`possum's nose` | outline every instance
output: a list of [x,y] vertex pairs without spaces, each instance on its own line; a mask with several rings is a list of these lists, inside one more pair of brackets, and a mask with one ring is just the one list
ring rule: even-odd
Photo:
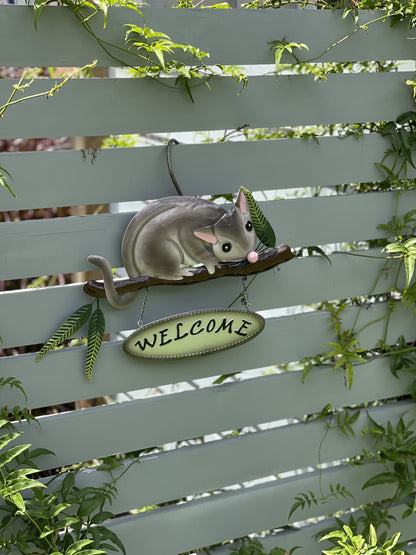
[[250,251],[247,256],[247,259],[249,263],[253,263],[257,262],[258,258],[258,253],[255,251]]

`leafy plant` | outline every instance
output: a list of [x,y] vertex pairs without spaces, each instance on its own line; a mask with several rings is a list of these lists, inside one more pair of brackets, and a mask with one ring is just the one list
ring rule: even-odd
[[338,500],[342,498],[347,499],[348,497],[353,498],[352,494],[346,487],[339,483],[335,484],[337,485],[330,484],[330,490],[329,494],[322,496],[318,497],[310,490],[307,492],[302,492],[295,496],[295,502],[292,506],[289,512],[288,518],[290,518],[296,510],[300,509],[303,510],[312,506],[318,506],[318,504],[326,503],[332,497]]
[[[29,413],[28,409],[13,408],[9,414],[5,406],[1,411],[0,425],[6,432],[0,438],[0,496],[3,502],[0,506],[0,549],[2,553],[21,553],[25,555],[35,553],[47,553],[51,555],[97,555],[117,550],[126,555],[124,547],[117,535],[102,524],[114,515],[103,507],[107,503],[111,503],[117,493],[115,479],[101,487],[76,487],[74,472],[68,472],[58,488],[51,491],[50,485],[55,481],[56,475],[48,483],[32,476],[40,474],[34,459],[46,455],[54,455],[50,450],[39,448],[32,450],[30,444],[10,445],[21,437],[22,433],[15,430],[14,421],[26,418]],[[26,395],[20,382],[14,378],[4,378],[0,385],[0,389],[16,387]]]
[[292,64],[282,64],[281,61],[282,57],[285,52],[291,55],[296,61],[300,65],[301,61],[295,53],[296,50],[305,50],[309,51],[308,47],[305,43],[288,42],[284,39],[282,40],[278,40],[270,41],[269,44],[271,45],[270,50],[274,51],[275,59],[275,73],[277,78],[279,74],[282,70],[290,68]]
[[[368,462],[376,462],[384,466],[383,471],[373,476],[363,484],[363,489],[386,483],[396,484],[396,491],[390,501],[389,505],[410,496],[416,487],[416,437],[413,427],[415,420],[411,419],[406,423],[402,416],[395,426],[389,421],[385,427],[378,423],[368,415],[370,424],[362,430],[363,437],[370,437],[374,442],[375,450],[363,450],[362,459]],[[411,499],[409,508],[410,514],[407,510],[403,516],[408,516],[415,510]]]
[[370,537],[368,542],[360,535],[354,535],[351,529],[347,525],[343,525],[343,530],[336,530],[322,537],[320,541],[331,539],[336,539],[338,546],[331,549],[322,551],[323,555],[404,555],[404,551],[400,550],[391,551],[396,545],[400,536],[400,533],[395,534],[391,539],[385,542],[380,547],[378,544],[376,532],[372,524],[370,527]]
[[246,538],[241,541],[241,546],[231,546],[230,549],[231,552],[236,555],[292,555],[301,546],[296,546],[288,551],[282,548],[278,547],[274,548],[270,551],[266,553],[265,548],[259,540],[255,538]]
[[[406,176],[407,167],[410,163],[411,167],[415,167],[412,156],[412,148],[416,143],[416,111],[409,111],[402,114],[394,121],[387,122],[380,131],[382,135],[390,138],[391,146],[387,151],[381,163],[375,164],[386,173],[390,179],[396,180],[400,178],[403,171]],[[393,163],[389,166],[386,165],[385,160],[393,158]]]
[[393,258],[399,258],[403,260],[405,268],[406,276],[406,289],[409,287],[414,273],[416,257],[416,238],[412,238],[403,242],[397,243],[391,243],[386,246],[383,250],[389,253],[396,253],[396,256]]
[[[199,84],[205,84],[209,87],[209,81],[213,76],[224,75],[230,76],[237,84],[242,84],[242,91],[247,84],[247,75],[237,66],[220,64],[210,65],[205,63],[205,58],[209,58],[209,54],[191,45],[178,43],[161,31],[152,29],[147,26],[138,5],[126,0],[117,3],[136,12],[143,20],[143,24],[139,25],[128,23],[124,25],[127,29],[122,46],[111,43],[97,34],[90,22],[93,17],[100,13],[104,14],[104,29],[107,23],[108,8],[116,2],[92,2],[85,0],[78,2],[71,0],[63,0],[61,3],[71,9],[75,16],[87,33],[91,36],[109,57],[123,67],[130,68],[133,76],[151,78],[168,87],[179,87],[183,89],[193,103],[194,99],[192,89]],[[54,0],[34,0],[34,19],[36,28],[41,13],[44,7],[54,2]],[[174,53],[181,53],[189,61],[189,55],[193,63],[172,59]],[[166,81],[160,79],[169,75],[177,75],[173,86]],[[137,64],[131,64],[131,58],[132,54],[137,60]]]
[[330,323],[334,330],[337,340],[336,342],[330,342],[326,344],[333,349],[324,355],[324,359],[334,361],[334,370],[341,368],[345,371],[349,390],[353,386],[354,368],[353,362],[366,362],[362,355],[367,350],[359,347],[358,333],[350,329],[343,329],[343,325],[341,315],[349,304],[348,302],[344,302],[337,304],[326,301],[321,305],[328,310],[331,316]]

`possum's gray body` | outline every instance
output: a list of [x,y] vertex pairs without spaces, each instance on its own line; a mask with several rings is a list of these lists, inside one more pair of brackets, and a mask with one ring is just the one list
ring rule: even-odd
[[[240,189],[237,200],[232,209],[228,211],[212,202],[194,197],[183,196],[162,198],[149,204],[134,216],[127,227],[122,242],[122,259],[128,275],[132,278],[142,275],[170,280],[180,280],[192,274],[191,266],[204,265],[209,273],[213,274],[219,262],[246,260],[253,262],[257,260],[257,254],[253,250],[257,239],[251,222],[243,192]],[[102,270],[107,299],[115,308],[122,308],[135,300],[137,292],[119,296],[114,287],[110,264],[105,258],[93,255],[88,259]]]
[[[243,260],[254,247],[255,239],[254,231],[246,231],[248,218],[236,204],[230,212],[209,201],[192,197],[168,197],[149,204],[132,219],[125,232],[122,244],[122,254],[123,262],[129,277],[145,275],[166,279],[180,280],[183,276],[192,275],[189,266],[204,264],[209,273],[213,273],[218,262]],[[225,252],[221,249],[224,243],[230,244],[230,249]],[[201,235],[209,240],[202,239]]]

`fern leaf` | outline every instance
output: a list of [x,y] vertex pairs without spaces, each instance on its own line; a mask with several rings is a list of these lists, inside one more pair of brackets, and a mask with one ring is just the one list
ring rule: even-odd
[[266,246],[270,248],[274,248],[276,244],[276,239],[275,234],[271,225],[264,215],[251,193],[251,192],[243,187],[240,187],[246,199],[255,232],[260,241]]
[[105,329],[105,319],[104,314],[101,309],[97,307],[91,318],[89,323],[87,352],[85,369],[86,375],[90,382],[92,379],[92,374],[95,363],[102,341]]
[[81,327],[88,319],[91,313],[92,308],[92,304],[88,304],[82,306],[75,311],[66,319],[52,336],[43,346],[36,358],[36,362],[39,362],[47,352],[60,345]]

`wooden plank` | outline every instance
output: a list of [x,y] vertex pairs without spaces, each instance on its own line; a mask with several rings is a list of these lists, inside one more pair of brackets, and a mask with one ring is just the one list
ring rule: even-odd
[[[385,259],[362,257],[357,251],[354,256],[340,253],[331,255],[331,265],[321,257],[296,258],[281,267],[278,272],[269,272],[258,275],[249,289],[249,298],[252,308],[258,311],[317,302],[361,295],[371,290]],[[3,293],[0,298],[1,315],[15,314],[16,324],[12,325],[7,318],[1,323],[3,346],[31,345],[44,342],[63,319],[78,307],[89,302],[80,285],[70,285]],[[168,286],[152,289],[145,313],[146,322],[153,321],[171,314],[200,309],[229,306],[242,289],[241,278],[228,278],[196,284],[191,287]],[[108,332],[117,332],[121,329],[129,329],[136,324],[141,295],[136,303],[122,311],[114,310],[105,300],[100,304],[106,316]],[[385,273],[377,283],[373,293],[383,293],[394,285],[395,273],[391,271]],[[378,250],[361,252],[362,255],[378,256]],[[43,315],[47,305],[48,311],[40,322],[39,315]]]
[[[88,383],[84,375],[85,347],[60,350],[49,354],[36,365],[34,353],[1,359],[1,375],[6,377],[11,375],[22,381],[28,396],[28,406],[34,408],[139,389],[151,388],[170,383],[176,383],[257,368],[262,368],[298,360],[327,350],[325,343],[334,340],[334,335],[329,326],[329,315],[323,312],[296,315],[267,320],[266,329],[249,344],[239,347],[238,355],[232,350],[192,360],[162,361],[139,361],[124,354],[120,341],[104,344],[98,358],[92,383]],[[390,322],[387,340],[394,343],[402,332],[408,341],[412,341],[413,317],[412,312],[396,307]],[[388,385],[375,376],[374,381],[379,384],[380,389],[374,388],[369,380],[369,387],[354,385],[354,389],[361,387],[370,397],[383,398],[393,392],[404,393],[405,382],[392,381],[384,361],[380,367]],[[362,332],[361,346],[372,346],[384,333],[384,323],[380,321]],[[333,373],[329,369],[322,374],[322,382],[318,379],[316,387],[340,389],[343,383],[342,372]],[[364,311],[359,325],[381,318],[385,312],[381,306]],[[22,396],[12,389],[7,398],[7,404],[22,404]],[[297,388],[301,378],[297,375],[292,378],[283,378],[279,381],[293,379],[296,384],[292,395],[298,396]],[[351,326],[355,313],[346,314],[345,327]],[[357,370],[355,379],[356,385],[362,373]],[[39,383],[47,383],[49,388],[39,388]],[[379,368],[368,365],[364,368]],[[319,397],[319,388],[314,392]],[[370,374],[364,373],[363,378]]]
[[[294,501],[294,496],[303,491],[317,490],[318,476],[312,473],[294,478],[248,489],[214,496],[178,506],[151,511],[147,513],[121,518],[114,523],[109,523],[109,527],[117,533],[125,544],[127,552],[134,551],[138,536],[147,555],[169,555],[224,541],[231,538],[241,537],[251,533],[286,525],[288,512]],[[387,485],[362,491],[361,486],[365,480],[377,472],[378,468],[372,465],[360,467],[338,468],[323,474],[323,488],[328,491],[329,483],[341,482],[348,485],[358,505],[390,497],[394,490]],[[351,504],[349,500],[340,500],[306,510],[298,515],[302,519],[347,508]],[[304,554],[312,555],[308,549]]]
[[[43,97],[21,103],[18,109],[10,109],[2,122],[0,138],[100,135],[127,133],[154,133],[236,128],[246,124],[252,127],[268,127],[395,120],[400,114],[414,108],[411,88],[404,83],[413,77],[412,73],[330,74],[326,82],[316,82],[312,75],[281,76],[278,80],[273,76],[251,77],[249,86],[239,95],[239,87],[229,78],[216,77],[210,80],[210,88],[199,85],[193,89],[195,104],[191,102],[187,94],[179,89],[175,91],[156,82],[142,79],[75,79],[68,82],[59,92],[47,100]],[[55,80],[37,79],[29,88],[31,94],[47,91],[55,84]],[[0,80],[0,98],[7,98],[15,80]],[[101,102],[86,102],[97,97]],[[158,107],[149,111],[148,106]]]
[[[135,23],[140,26],[144,24],[169,35],[174,41],[193,45],[211,54],[208,63],[237,64],[273,64],[273,54],[270,50],[270,42],[274,40],[285,40],[306,43],[310,50],[303,53],[303,59],[312,59],[323,54],[327,48],[355,30],[352,18],[342,19],[342,11],[276,10],[184,10],[141,8],[142,16],[122,8],[111,8],[109,12],[107,28],[103,31],[103,20],[101,16],[91,21],[94,31],[105,40],[122,47],[125,33],[124,23]],[[123,54],[123,64],[112,59],[101,50],[94,39],[85,32],[70,11],[64,8],[45,8],[40,18],[37,33],[33,23],[33,10],[25,7],[1,6],[0,19],[0,37],[11,48],[1,51],[0,64],[14,66],[70,66],[85,65],[96,57],[100,66],[116,66],[129,64],[138,65],[138,60]],[[392,27],[388,24],[379,21],[368,26],[368,30],[357,31],[350,40],[345,40],[322,56],[319,61],[357,61],[370,60],[413,59],[413,45],[406,38],[414,36],[414,30],[410,32],[405,24]],[[364,24],[380,18],[380,13],[361,11],[358,24]],[[292,63],[294,59],[286,58],[286,62]]]
[[[294,379],[289,373],[258,378],[201,390],[132,401],[120,404],[93,408],[40,418],[41,426],[24,426],[26,441],[39,446],[46,444],[58,455],[52,462],[51,456],[39,464],[59,466],[121,452],[127,452],[151,447],[173,441],[183,440],[208,434],[281,419],[296,417],[321,410],[330,397],[334,407],[358,404],[377,397],[384,398],[390,394],[382,382],[376,388],[371,381],[371,388],[361,383],[359,377],[368,371],[368,364],[355,369],[355,382],[351,390],[346,390],[342,371],[334,373],[323,390],[321,380],[308,379],[307,387],[301,388],[298,374]],[[267,334],[260,335],[250,352],[243,346],[239,352],[238,364],[254,351],[258,359],[263,350],[276,357],[283,345],[278,342],[274,333],[274,340]],[[66,441],[65,437],[71,437],[75,430],[78,439],[76,447]],[[313,355],[320,346],[319,339],[308,353]],[[151,427],[137,426],[138,422],[153,422]],[[188,379],[198,377],[196,370],[189,371]],[[63,381],[56,378],[56,388],[63,388]],[[116,433],[120,422],[123,422],[123,434]],[[212,355],[210,362],[213,368],[216,355]],[[50,398],[55,385],[49,384]],[[366,345],[366,329],[361,344]],[[146,365],[139,365],[140,372],[145,371]],[[223,366],[228,373],[234,367]],[[114,434],[111,446],[107,438]],[[123,367],[118,357],[117,369]],[[394,323],[389,333],[396,332]],[[88,437],[95,437],[95,442],[88,441]],[[73,370],[70,374],[70,379],[75,379]],[[99,434],[102,429],[107,431],[106,435]],[[265,337],[268,343],[258,340]],[[391,378],[387,375],[387,381],[391,384]],[[288,394],[282,396],[288,386]],[[293,390],[293,379],[297,382]],[[321,337],[324,342],[328,336]],[[401,392],[403,386],[397,385]],[[88,392],[85,386],[85,398]],[[326,350],[323,344],[321,350]]]
[[[321,137],[318,144],[314,141],[301,139],[250,141],[175,146],[172,152],[173,168],[185,195],[219,194],[226,192],[236,192],[240,185],[252,190],[282,189],[313,186],[326,186],[382,180],[384,176],[374,163],[382,160],[390,142],[377,134],[368,134],[358,138],[350,137],[340,140],[335,137]],[[0,153],[0,166],[7,168],[14,178],[13,187],[18,197],[13,197],[5,191],[0,191],[1,210],[8,210],[143,200],[176,194],[167,171],[165,146],[150,146],[142,148],[124,148],[104,149],[98,153],[93,163],[79,151]],[[416,170],[409,168],[408,178],[416,177]]]
[[[363,448],[370,449],[368,440],[363,441],[359,432],[368,422],[367,414],[364,410],[353,426],[356,435],[345,442],[345,436],[338,430],[331,430],[325,438],[319,457],[318,448],[328,428],[325,422],[299,423],[259,432],[253,432],[233,438],[223,439],[195,446],[184,447],[163,453],[144,456],[140,458],[140,464],[131,465],[130,459],[112,473],[115,478],[121,477],[117,483],[118,497],[112,502],[111,511],[116,514],[137,508],[155,505],[227,487],[281,474],[301,467],[305,469],[321,463],[350,458],[361,453]],[[409,410],[411,414],[414,409],[411,401],[370,409],[368,414],[381,425],[385,425],[389,419],[393,425]],[[77,487],[99,487],[108,481],[108,474],[92,469],[88,469],[77,474]],[[61,475],[51,485],[52,491],[59,488],[65,475]]]
[[[0,271],[0,280],[92,270],[93,266],[87,260],[89,255],[98,254],[106,257],[114,267],[122,266],[120,248],[123,233],[133,214],[125,213],[81,217],[59,218],[6,223],[0,223],[0,257],[2,264]],[[393,192],[383,193],[284,200],[260,203],[263,210],[276,232],[278,243],[288,243],[292,248],[312,245],[373,239],[386,236],[386,232],[377,229],[378,225],[389,221],[395,212],[396,196]],[[414,191],[409,191],[401,196],[399,207],[399,215],[403,215],[414,202]],[[349,214],[349,218],[345,218],[345,214]]]
[[[309,524],[297,529],[279,531],[261,538],[261,541],[267,551],[277,547],[281,547],[288,550],[297,545],[302,546],[298,552],[303,555],[321,555],[323,549],[328,549],[331,547],[329,542],[319,543],[315,540],[317,534],[322,534],[324,530],[334,530],[338,528],[337,522],[332,518],[327,518],[315,523]],[[400,541],[413,539],[414,535],[415,519],[413,516],[404,520],[400,520],[404,510],[403,505],[398,505],[391,508],[390,512],[396,519],[387,537],[391,537],[396,531],[401,531],[401,536]],[[230,555],[229,545],[227,545],[211,550],[214,555]],[[406,551],[413,555],[416,551],[416,544],[413,542],[406,547]],[[361,516],[361,511],[356,511],[354,516],[357,517]],[[341,519],[348,523],[348,514],[347,518]]]

